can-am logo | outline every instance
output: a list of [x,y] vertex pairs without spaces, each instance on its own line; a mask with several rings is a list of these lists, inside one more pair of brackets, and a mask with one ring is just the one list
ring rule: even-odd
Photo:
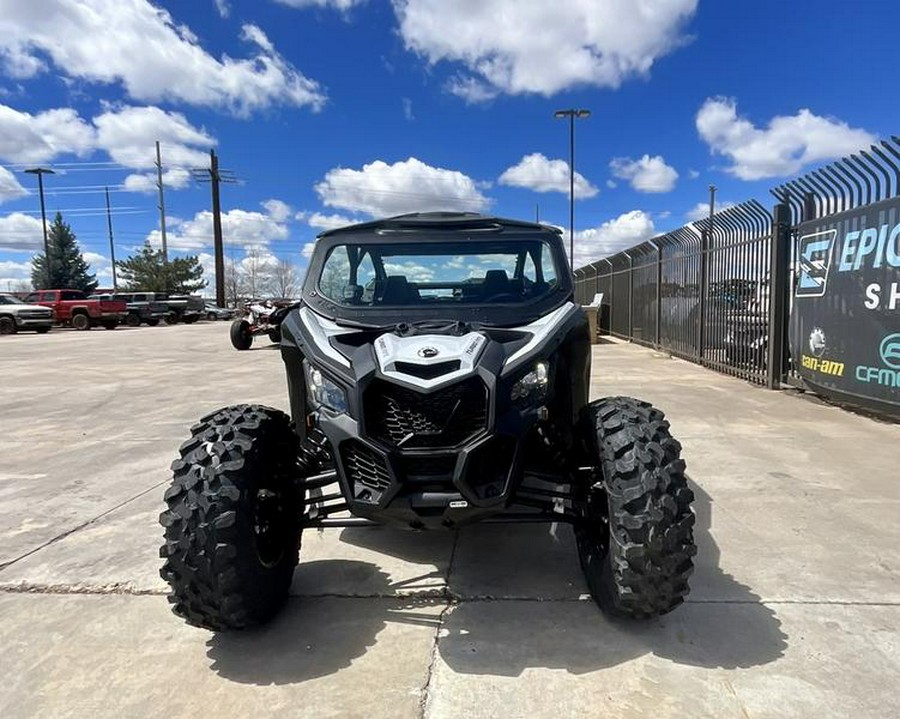
[[879,354],[884,367],[872,367],[861,365],[856,368],[856,379],[861,382],[875,384],[888,387],[900,387],[900,332],[884,337],[879,346]]
[[829,231],[807,235],[800,238],[799,254],[799,263],[800,273],[796,289],[796,297],[820,297],[825,294],[831,261],[832,249],[837,230]]
[[811,353],[816,357],[822,357],[826,348],[826,336],[823,330],[816,326],[811,332],[809,336],[809,345]]
[[419,349],[417,354],[423,358],[431,358],[435,357],[439,354],[439,350],[433,347],[427,346]]

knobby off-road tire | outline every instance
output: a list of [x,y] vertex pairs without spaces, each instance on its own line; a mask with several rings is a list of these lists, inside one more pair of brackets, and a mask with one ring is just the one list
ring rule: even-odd
[[159,318],[151,318],[146,320],[146,324],[151,327],[153,327],[158,326],[160,322]]
[[277,344],[281,343],[281,332],[280,327],[276,327],[269,330],[267,334],[271,342]]
[[231,342],[235,349],[240,350],[248,350],[252,346],[253,340],[253,336],[251,331],[249,322],[245,320],[236,320],[232,322],[230,329],[230,336]]
[[168,508],[160,515],[165,541],[159,552],[164,562],[160,575],[171,587],[169,597],[174,613],[193,625],[217,631],[240,629],[267,621],[277,612],[286,599],[299,552],[299,525],[303,499],[295,481],[298,470],[298,439],[292,430],[288,416],[277,410],[257,405],[241,405],[222,409],[201,419],[191,430],[192,438],[180,447],[180,458],[172,462],[173,480],[164,497]]
[[637,618],[648,618],[666,613],[680,604],[689,591],[688,580],[693,570],[692,558],[696,553],[692,532],[695,519],[691,506],[694,496],[685,479],[685,464],[680,458],[681,445],[671,436],[663,413],[648,403],[625,397],[613,397],[595,401],[584,410],[584,428],[588,450],[595,458],[604,478],[588,490],[586,518],[575,530],[581,563],[593,598],[603,610],[613,615]]

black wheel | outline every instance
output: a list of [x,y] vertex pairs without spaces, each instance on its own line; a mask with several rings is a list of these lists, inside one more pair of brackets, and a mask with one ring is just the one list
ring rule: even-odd
[[138,327],[141,323],[140,316],[134,313],[130,313],[126,315],[125,324],[130,327]]
[[149,326],[153,327],[158,326],[160,322],[159,318],[151,318],[146,320],[146,324]]
[[2,316],[0,319],[0,335],[16,334],[17,330],[17,326],[15,321],[12,317],[6,316]]
[[172,312],[172,313],[167,314],[164,318],[165,323],[169,325],[173,325],[178,323],[179,317],[177,313]]
[[49,327],[40,327],[35,330],[38,334],[45,334],[49,332],[51,328]]
[[114,330],[118,327],[119,323],[117,320],[110,320],[108,321],[103,321],[102,324],[103,327],[108,330]]
[[199,316],[190,316],[188,317],[184,317],[182,321],[186,324],[192,324],[199,320]]
[[281,342],[281,334],[280,327],[276,327],[268,330],[268,336],[270,341],[277,344]]
[[91,329],[91,322],[88,315],[79,313],[72,316],[71,320],[71,324],[76,330],[80,330],[82,331]]
[[586,489],[584,519],[575,527],[580,560],[593,598],[603,610],[613,615],[646,618],[664,614],[680,604],[689,591],[688,579],[693,570],[692,558],[696,553],[692,532],[695,518],[691,506],[693,493],[686,483],[684,462],[680,458],[681,446],[671,435],[663,413],[648,403],[625,397],[604,398],[591,404],[584,411],[585,443],[599,470],[598,481]]
[[209,321],[213,321],[217,320],[217,317],[215,313],[211,312],[207,313],[206,318]]
[[253,338],[249,323],[245,320],[235,320],[232,324],[230,330],[230,336],[232,344],[237,350],[247,350],[252,346]]
[[165,494],[167,509],[159,517],[165,529],[160,555],[165,560],[160,575],[171,587],[169,599],[175,613],[189,623],[216,631],[243,628],[264,622],[276,614],[286,599],[298,558],[302,497],[294,478],[298,470],[299,442],[284,412],[257,405],[238,405],[208,415],[192,428],[192,438],[180,447],[180,458],[173,463],[173,482]]

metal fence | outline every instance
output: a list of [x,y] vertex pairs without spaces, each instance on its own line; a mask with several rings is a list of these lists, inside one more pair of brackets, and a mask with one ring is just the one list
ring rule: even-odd
[[771,190],[778,203],[770,210],[754,199],[575,270],[576,299],[587,305],[601,292],[600,331],[668,352],[728,374],[773,387],[783,384],[803,386],[803,374],[789,354],[789,318],[801,262],[798,250],[799,229],[815,221],[827,227],[829,218],[900,195],[900,138],[895,137]]

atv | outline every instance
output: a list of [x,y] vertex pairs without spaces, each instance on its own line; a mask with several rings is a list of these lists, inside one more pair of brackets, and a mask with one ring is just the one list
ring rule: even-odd
[[268,335],[270,341],[277,344],[281,340],[280,325],[293,303],[268,300],[247,302],[242,306],[244,316],[233,321],[230,330],[230,339],[233,347],[238,350],[247,350],[251,348],[255,336]]
[[616,615],[645,619],[670,611],[684,600],[692,567],[694,514],[680,449],[662,412],[641,400],[616,396],[588,402],[591,349],[586,315],[573,300],[573,283],[559,232],[543,225],[464,213],[424,213],[394,217],[319,234],[298,302],[281,322],[281,349],[289,386],[290,415],[262,405],[236,405],[207,414],[195,426],[172,466],[174,477],[165,497],[162,577],[168,582],[174,612],[191,624],[217,631],[239,629],[270,620],[287,598],[304,529],[386,523],[415,530],[454,529],[477,521],[569,523],[590,593],[603,611]]

